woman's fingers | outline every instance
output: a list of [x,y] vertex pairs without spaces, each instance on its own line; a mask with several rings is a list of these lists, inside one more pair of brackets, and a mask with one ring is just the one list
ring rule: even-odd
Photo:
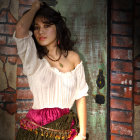
[[40,7],[42,4],[43,3],[39,1],[41,0],[35,0],[32,4],[32,8],[37,10],[41,8]]

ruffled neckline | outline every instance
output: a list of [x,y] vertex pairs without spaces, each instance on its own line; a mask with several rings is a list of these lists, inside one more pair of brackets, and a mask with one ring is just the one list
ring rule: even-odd
[[54,67],[52,67],[48,61],[46,60],[48,59],[43,58],[43,59],[49,68],[51,70],[60,75],[70,75],[76,72],[82,64],[83,62],[82,61],[78,64],[77,65],[73,70],[66,72],[61,72],[58,68]]

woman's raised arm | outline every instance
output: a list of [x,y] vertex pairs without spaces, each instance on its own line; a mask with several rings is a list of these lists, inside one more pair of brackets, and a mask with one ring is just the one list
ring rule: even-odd
[[21,17],[21,19],[17,22],[16,29],[16,37],[19,38],[23,38],[28,35],[29,29],[32,23],[34,17],[36,13],[40,8],[41,2],[39,0],[35,0],[35,2],[33,2],[31,9],[25,14]]

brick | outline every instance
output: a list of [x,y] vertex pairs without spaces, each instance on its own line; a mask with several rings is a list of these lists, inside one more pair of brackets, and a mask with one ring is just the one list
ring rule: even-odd
[[111,46],[122,47],[132,47],[133,46],[133,42],[131,37],[124,37],[116,36],[112,36],[111,39]]
[[115,111],[110,111],[110,117],[111,121],[124,122],[128,123],[132,123],[133,119],[133,113],[131,112]]
[[140,56],[139,56],[135,58],[134,63],[134,67],[139,68],[140,68]]
[[6,44],[6,36],[0,35],[0,43],[1,45]]
[[[2,103],[0,103],[0,109],[4,110],[4,104]],[[1,97],[0,96],[0,98],[1,98]]]
[[133,75],[125,74],[111,73],[111,78],[110,76],[111,80],[110,82],[115,84],[119,84],[132,85],[133,83],[132,84],[133,80]]
[[35,1],[33,0],[19,0],[19,4],[30,5]]
[[31,8],[29,7],[20,6],[19,9],[19,17],[23,16],[24,12],[25,12]]
[[0,91],[0,102],[2,102],[3,95],[5,94],[4,91]]
[[5,109],[6,109],[7,112],[11,114],[12,114],[16,113],[17,107],[16,103],[11,103],[13,104],[7,104]]
[[16,90],[10,87],[7,88],[0,92],[3,93],[8,93],[15,94],[16,92]]
[[17,20],[12,16],[10,12],[8,12],[8,23],[15,23],[16,25]]
[[17,101],[17,110],[20,111],[28,110],[32,108],[33,102],[34,101]]
[[136,105],[140,105],[140,95],[138,95],[134,94],[134,104]]
[[133,67],[131,62],[115,61],[111,61],[111,70],[114,71],[127,72],[133,72]]
[[110,92],[110,96],[122,97],[126,98],[130,98],[131,100],[132,96],[133,88],[131,87],[126,87],[118,86],[114,85],[116,86],[112,85],[110,87],[111,91]]
[[133,134],[132,130],[133,132],[133,127],[130,125],[125,125],[117,123],[111,123],[110,129],[111,127],[111,133],[122,135],[132,136]]
[[16,94],[10,94],[4,93],[0,93],[0,94],[2,97],[2,98],[1,102],[10,102],[15,103],[16,101]]
[[113,108],[121,109],[126,110],[132,110],[133,109],[132,102],[133,101],[125,100],[115,99],[111,99],[110,102],[110,107]]
[[3,22],[1,23],[6,22],[7,22],[6,19],[6,14],[7,14],[6,10],[2,10],[4,11],[1,11],[0,16],[0,22]]
[[117,11],[112,10],[111,13],[111,17],[112,21],[119,22],[132,22],[132,12],[129,12]]
[[23,89],[25,90],[19,89],[17,89],[17,99],[33,99],[33,96],[31,91],[27,89],[28,90]]
[[18,57],[17,60],[17,65],[21,65],[22,63],[21,59]]
[[21,67],[17,67],[17,75],[19,76],[23,76],[24,75],[23,72],[23,68]]
[[132,35],[132,26],[130,23],[129,25],[125,24],[111,24],[111,34],[115,34],[126,35]]
[[0,24],[0,33],[2,34],[9,35],[13,35],[13,33],[15,30],[15,25],[5,24]]
[[28,81],[26,77],[21,77],[23,78],[18,77],[17,80],[17,87],[29,87]]
[[4,63],[6,63],[6,58],[8,57],[0,55],[0,60]]
[[131,139],[131,137],[119,136],[111,135],[111,140],[133,140],[133,136]]
[[135,62],[135,66],[136,68],[140,68],[140,61],[136,61],[138,62]]
[[2,102],[4,95],[4,94],[0,92],[0,107],[3,108],[3,100]]
[[17,53],[17,49],[14,47],[0,46],[0,53],[6,55],[15,55]]
[[132,0],[126,0],[128,1],[122,0],[112,0],[111,3],[112,1],[112,6],[110,6],[114,9],[120,9],[127,10],[131,10],[133,6]]
[[8,62],[12,64],[16,64],[17,60],[17,57],[15,56],[10,56],[12,57],[8,57]]
[[140,93],[140,82],[135,82],[134,85],[134,92],[136,93]]
[[140,80],[140,70],[134,70],[134,80]]
[[16,47],[16,42],[14,40],[12,36],[11,37],[9,36],[7,36],[7,45],[15,45]]
[[129,60],[133,60],[132,51],[133,50],[129,50],[115,49],[111,49],[111,58],[118,59]]

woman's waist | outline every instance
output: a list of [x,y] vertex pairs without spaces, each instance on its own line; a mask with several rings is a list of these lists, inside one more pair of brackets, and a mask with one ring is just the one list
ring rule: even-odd
[[68,109],[70,110],[71,109],[73,105],[75,100],[74,99],[66,100],[64,101],[63,99],[63,101],[58,99],[58,101],[57,102],[52,100],[48,100],[48,102],[46,99],[46,101],[39,99],[41,100],[36,100],[34,97],[33,106],[32,104],[32,109],[37,110],[43,110],[45,108],[49,109],[53,108],[57,108],[62,109],[62,110],[67,108]]
[[[63,109],[57,108],[46,108],[42,109],[30,109],[25,118],[23,118],[20,122],[21,128],[29,130],[27,129],[35,129],[39,127],[37,126],[44,126],[48,124],[52,124],[50,123],[55,122],[58,120],[64,121],[64,122],[67,121],[71,124],[71,122],[73,126],[73,124],[72,120],[75,120],[74,123],[77,119],[77,115],[73,112],[71,111],[67,108]],[[62,119],[63,117],[63,120]],[[34,125],[35,124],[37,125]]]
[[26,116],[26,118],[27,118],[36,123],[42,126],[43,125],[50,123],[50,122],[55,120],[59,118],[64,115],[68,114],[70,112],[68,108],[60,109],[62,108],[45,108],[41,109],[30,109]]

